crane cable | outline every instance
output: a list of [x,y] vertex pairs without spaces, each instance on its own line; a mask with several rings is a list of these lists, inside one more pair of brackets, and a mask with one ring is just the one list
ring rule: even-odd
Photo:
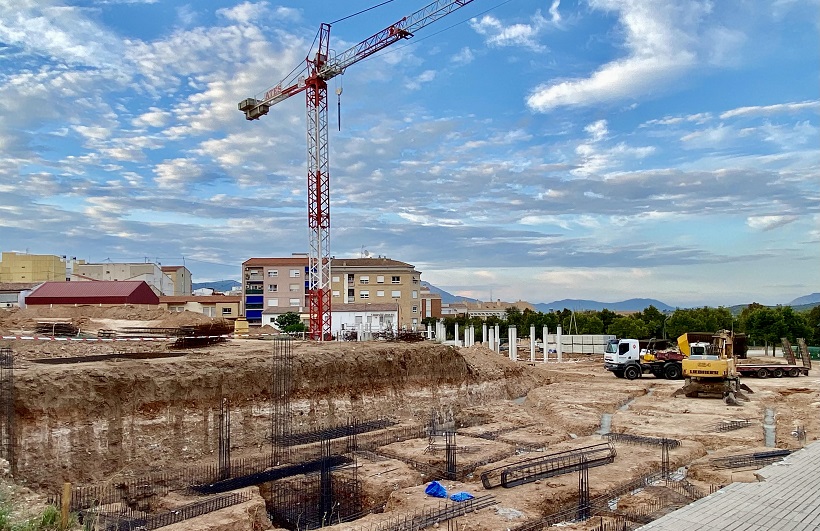
[[341,18],[334,21],[330,23],[332,25],[342,21],[364,13],[371,10],[393,2],[395,0],[387,0],[381,3],[352,14]]

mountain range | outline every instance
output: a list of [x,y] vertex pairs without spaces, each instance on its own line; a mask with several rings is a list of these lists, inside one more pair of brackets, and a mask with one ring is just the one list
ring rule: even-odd
[[[552,310],[558,311],[566,309],[577,311],[589,310],[600,311],[605,308],[614,311],[641,311],[651,305],[663,312],[670,312],[675,310],[676,308],[656,299],[642,298],[635,298],[616,302],[604,302],[580,299],[565,299],[544,303],[532,304],[538,312],[546,313]],[[223,280],[210,282],[192,283],[193,290],[205,287],[221,292],[226,292],[241,287],[241,283],[234,280]],[[477,299],[454,295],[428,282],[420,282],[432,292],[440,295],[444,304],[459,302],[482,302]],[[812,293],[812,294],[796,298],[786,305],[798,309],[807,309],[820,304],[820,293]],[[739,309],[745,308],[746,305],[738,305]]]

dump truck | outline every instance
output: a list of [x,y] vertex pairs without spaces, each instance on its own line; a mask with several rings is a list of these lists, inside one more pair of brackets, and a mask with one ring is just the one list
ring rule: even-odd
[[[635,339],[611,339],[605,347],[604,367],[620,378],[634,379],[646,374],[651,374],[658,378],[677,379],[684,377],[683,361],[692,354],[699,358],[716,352],[716,342],[722,342],[721,335],[732,334],[732,355],[734,359],[746,357],[746,339],[744,335],[724,331],[716,334],[695,332],[682,334],[677,340],[677,348],[655,348],[664,344],[655,340],[644,341]],[[761,377],[796,377],[802,374],[808,375],[808,367],[792,364],[767,364],[736,362],[734,370],[739,375]]]

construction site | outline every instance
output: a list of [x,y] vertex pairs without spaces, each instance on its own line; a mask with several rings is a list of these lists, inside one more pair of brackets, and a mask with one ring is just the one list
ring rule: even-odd
[[[815,370],[795,377],[743,378],[753,392],[740,408],[712,398],[672,397],[683,382],[649,376],[632,380],[617,378],[604,368],[602,356],[565,352],[561,360],[521,354],[516,360],[478,343],[464,347],[421,341],[320,342],[296,340],[260,328],[255,335],[235,337],[225,333],[224,323],[199,315],[122,308],[15,310],[0,314],[0,419],[0,451],[7,464],[6,482],[32,506],[52,503],[69,511],[89,529],[284,529],[395,530],[437,528],[484,530],[541,529],[557,523],[567,529],[633,529],[735,482],[755,482],[755,471],[818,439],[820,398]],[[760,359],[760,363],[784,363],[783,358]]]

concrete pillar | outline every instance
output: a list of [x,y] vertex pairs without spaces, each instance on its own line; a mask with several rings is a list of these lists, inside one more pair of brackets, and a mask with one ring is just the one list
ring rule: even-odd
[[446,339],[446,332],[443,320],[439,320],[437,323],[437,340],[439,343],[443,343]]
[[531,325],[530,330],[530,361],[535,362],[536,345],[535,330],[535,325]]
[[509,326],[508,328],[509,356],[510,361],[517,361],[517,331],[515,326]]
[[460,346],[459,333],[459,327],[458,323],[455,323],[454,334],[454,342],[455,346]]
[[562,327],[558,324],[556,334],[556,341],[557,361],[560,362],[562,361]]
[[546,363],[548,360],[548,347],[547,343],[548,335],[548,327],[543,325],[542,334],[542,340],[543,354],[544,356],[542,361]]
[[470,346],[473,346],[475,343],[475,327],[474,325],[470,325]]
[[494,333],[494,329],[491,328],[489,331],[488,341],[487,345],[489,349],[494,351],[495,349],[494,341],[495,339]]
[[488,336],[487,325],[485,322],[482,326],[482,344],[486,346],[487,344],[488,346]]
[[495,348],[494,350],[499,353],[500,353],[500,325],[496,324],[494,327],[496,340],[495,344]]

